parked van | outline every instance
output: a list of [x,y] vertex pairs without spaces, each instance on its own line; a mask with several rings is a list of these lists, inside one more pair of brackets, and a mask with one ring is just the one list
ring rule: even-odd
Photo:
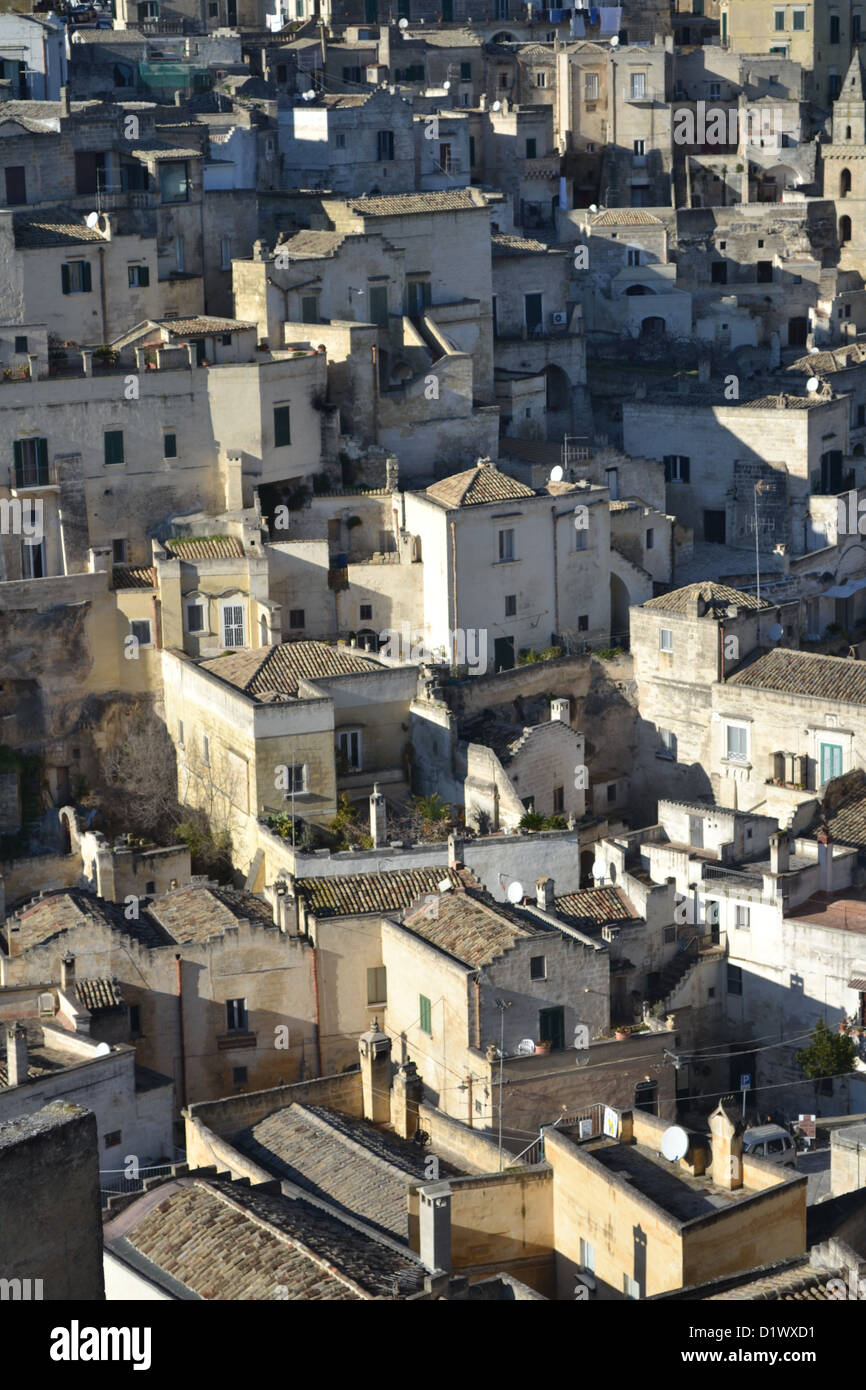
[[743,1135],[743,1156],[756,1156],[787,1167],[796,1168],[796,1150],[794,1142],[790,1134],[780,1126],[773,1124],[765,1124],[745,1131]]

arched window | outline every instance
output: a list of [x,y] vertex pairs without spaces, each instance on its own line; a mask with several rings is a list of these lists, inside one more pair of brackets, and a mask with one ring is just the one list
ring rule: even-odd
[[851,172],[849,168],[845,168],[841,171],[840,178],[840,191],[839,196],[842,198],[846,197],[851,191],[852,181]]
[[839,224],[839,242],[841,246],[851,242],[852,230],[851,218],[847,215],[840,217]]

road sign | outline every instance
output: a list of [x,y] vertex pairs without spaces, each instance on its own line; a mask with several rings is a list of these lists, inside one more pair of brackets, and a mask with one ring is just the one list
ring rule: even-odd
[[752,1084],[752,1074],[746,1073],[741,1075],[740,1080],[740,1089],[745,1090],[749,1089]]

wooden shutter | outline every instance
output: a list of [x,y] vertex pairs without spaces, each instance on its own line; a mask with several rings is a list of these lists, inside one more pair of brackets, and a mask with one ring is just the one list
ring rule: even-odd
[[90,292],[92,288],[92,280],[90,263],[86,261],[82,263],[82,288],[83,292]]
[[62,293],[66,295],[70,294],[70,273],[68,264],[63,264],[61,268]]
[[680,471],[681,481],[687,483],[690,481],[690,458],[683,456],[680,460]]

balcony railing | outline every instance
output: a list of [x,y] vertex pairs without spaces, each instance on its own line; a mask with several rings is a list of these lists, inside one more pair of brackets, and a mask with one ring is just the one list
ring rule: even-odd
[[11,464],[10,469],[10,488],[14,491],[18,491],[48,487],[56,485],[56,472],[53,465],[49,463],[26,462],[21,464]]

